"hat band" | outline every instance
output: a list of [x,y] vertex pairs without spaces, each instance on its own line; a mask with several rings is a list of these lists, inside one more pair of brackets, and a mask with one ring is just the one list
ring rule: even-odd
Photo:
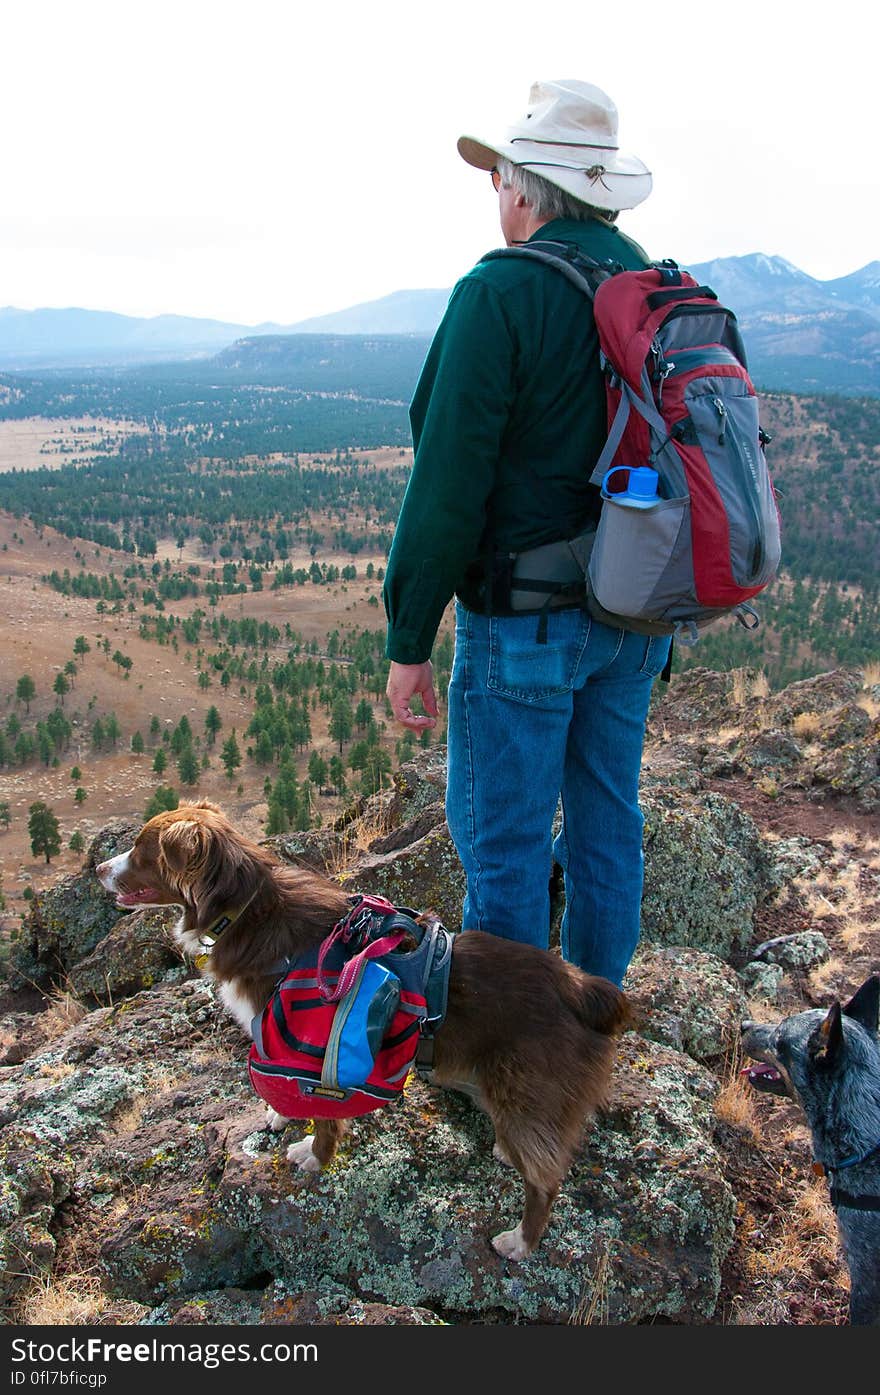
[[572,173],[583,174],[593,182],[607,172],[616,178],[643,177],[638,174],[633,175],[632,172],[608,170],[604,166],[597,164],[587,167],[577,165],[561,164],[557,162],[528,160],[521,163],[521,168],[546,167],[566,170]]
[[573,142],[558,140],[542,140],[529,136],[512,137],[509,143],[514,144],[518,142],[524,142],[537,145],[562,146],[577,149],[590,149],[612,151],[619,151],[619,145],[606,145],[584,142]]

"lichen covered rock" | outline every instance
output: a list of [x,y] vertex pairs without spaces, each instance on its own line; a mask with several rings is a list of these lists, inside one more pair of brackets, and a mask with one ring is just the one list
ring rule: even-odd
[[642,909],[642,934],[647,941],[699,948],[724,957],[751,938],[755,907],[775,889],[769,850],[752,819],[732,801],[713,793],[694,795],[657,785],[643,790],[641,802],[645,816],[645,882]]
[[817,931],[804,931],[772,938],[759,944],[751,952],[752,960],[781,965],[783,968],[805,970],[816,967],[830,958],[830,947],[824,933]]
[[[279,1311],[306,1313],[309,1295],[324,1295],[323,1320],[338,1322],[468,1320],[567,1322],[596,1299],[610,1322],[636,1322],[662,1314],[685,1322],[708,1318],[717,1298],[721,1262],[731,1242],[733,1199],[711,1141],[711,1101],[717,1082],[686,1057],[630,1034],[622,1038],[609,1110],[590,1131],[563,1187],[547,1236],[528,1265],[501,1261],[489,1238],[518,1221],[524,1199],[520,1177],[493,1160],[490,1120],[456,1095],[411,1082],[401,1105],[355,1121],[333,1167],[316,1177],[293,1170],[284,1153],[303,1126],[292,1124],[282,1137],[270,1133],[245,1077],[246,1043],[233,1023],[221,1017],[208,983],[192,980],[153,988],[113,1007],[96,1009],[39,1055],[9,1070],[3,1093],[0,1134],[22,1197],[34,1194],[34,1205],[8,1207],[0,1236],[10,1247],[21,1243],[22,1226],[50,1237],[55,1208],[64,1197],[67,1234],[97,1262],[109,1295],[154,1309],[171,1303],[179,1311],[221,1290],[274,1292]],[[22,1129],[44,1180],[35,1188],[20,1165]],[[42,1269],[51,1262],[51,1246],[35,1246]]]
[[181,954],[172,945],[171,930],[180,913],[179,908],[145,909],[122,916],[91,953],[72,967],[68,975],[69,986],[85,1003],[111,1003],[150,987],[170,970],[182,968]]
[[638,1014],[641,1031],[653,1040],[666,1044],[699,1060],[711,1060],[722,1056],[736,1043],[745,1005],[741,986],[734,971],[716,956],[692,949],[644,945],[637,951],[623,985]]

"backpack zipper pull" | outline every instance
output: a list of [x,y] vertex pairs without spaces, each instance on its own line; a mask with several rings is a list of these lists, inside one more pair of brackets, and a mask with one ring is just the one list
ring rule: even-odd
[[720,420],[718,440],[718,445],[724,445],[728,416],[727,410],[724,404],[720,398],[716,396],[712,399]]
[[655,337],[652,342],[650,350],[654,360],[654,377],[657,382],[656,399],[658,409],[662,409],[662,398],[665,381],[674,367],[674,363],[665,359],[663,348],[659,338]]

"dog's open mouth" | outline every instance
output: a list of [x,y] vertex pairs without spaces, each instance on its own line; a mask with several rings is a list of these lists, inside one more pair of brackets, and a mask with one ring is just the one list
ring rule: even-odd
[[134,908],[140,905],[161,903],[162,899],[158,889],[144,886],[133,890],[118,890],[116,894],[116,905],[121,908]]
[[742,1068],[740,1074],[746,1077],[750,1085],[755,1089],[784,1096],[788,1094],[784,1080],[779,1070],[765,1063],[761,1063]]

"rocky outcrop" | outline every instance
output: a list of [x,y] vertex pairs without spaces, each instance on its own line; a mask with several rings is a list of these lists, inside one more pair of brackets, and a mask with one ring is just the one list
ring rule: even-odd
[[172,929],[180,914],[179,907],[136,911],[121,918],[91,953],[70,968],[67,979],[71,989],[80,999],[90,1004],[105,1004],[134,994],[169,976],[169,971],[176,969],[183,973],[183,957],[173,944]]
[[[63,1014],[9,1012],[0,1027],[0,1309],[14,1319],[21,1294],[64,1261],[68,1244],[113,1300],[143,1323],[433,1324],[447,1322],[700,1322],[712,1319],[734,1226],[736,1179],[719,1155],[714,1099],[749,999],[782,1000],[821,962],[832,972],[828,940],[792,911],[810,879],[829,889],[837,844],[797,824],[796,836],[765,836],[743,806],[709,787],[730,777],[739,791],[748,779],[869,810],[878,794],[876,695],[866,702],[860,674],[825,674],[769,697],[749,696],[758,678],[690,671],[654,706],[653,744],[643,777],[645,881],[642,942],[624,985],[638,1013],[637,1029],[621,1038],[612,1092],[566,1179],[545,1240],[527,1265],[500,1261],[489,1237],[517,1222],[523,1201],[520,1178],[493,1160],[490,1121],[462,1097],[410,1082],[401,1105],[355,1122],[334,1166],[316,1177],[291,1170],[284,1153],[301,1128],[271,1135],[245,1077],[246,1042],[192,967],[182,963],[169,937],[176,910],[120,914],[93,875],[96,863],[132,844],[140,823],[117,819],[95,837],[83,872],[38,895],[13,951],[12,984],[29,979],[76,994],[82,1019],[65,1028]],[[433,749],[402,767],[389,790],[356,804],[332,826],[266,840],[278,856],[323,870],[354,890],[380,892],[399,905],[434,909],[452,929],[459,926],[464,882],[444,819],[445,753]]]
[[246,1044],[233,1026],[220,1022],[207,982],[163,986],[90,1014],[49,1049],[10,1071],[0,1099],[0,1148],[26,1150],[28,1162],[8,1207],[7,1295],[19,1281],[14,1248],[30,1235],[31,1271],[50,1267],[52,1212],[63,1200],[66,1224],[89,1238],[109,1292],[151,1306],[201,1296],[229,1286],[251,1290],[277,1286],[299,1299],[332,1288],[348,1309],[374,1304],[428,1312],[438,1319],[568,1322],[598,1301],[611,1322],[634,1322],[660,1314],[687,1322],[707,1319],[716,1301],[723,1258],[731,1238],[734,1201],[711,1141],[715,1079],[687,1057],[632,1034],[622,1038],[611,1100],[567,1177],[546,1238],[528,1264],[512,1265],[496,1256],[488,1237],[516,1222],[523,1202],[520,1178],[494,1161],[490,1120],[462,1097],[411,1082],[401,1106],[356,1121],[335,1165],[317,1177],[292,1171],[283,1153],[302,1128],[292,1124],[283,1138],[269,1133],[245,1077]]
[[83,873],[64,877],[49,889],[36,895],[20,936],[14,945],[11,963],[13,981],[46,984],[59,981],[72,966],[78,963],[103,941],[119,920],[119,911],[96,877],[95,869],[100,862],[130,847],[141,826],[141,821],[117,819],[104,826],[90,844]]

